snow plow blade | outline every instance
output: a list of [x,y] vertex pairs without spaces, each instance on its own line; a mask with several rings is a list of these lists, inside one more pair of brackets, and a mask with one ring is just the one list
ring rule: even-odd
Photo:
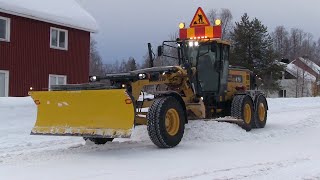
[[134,118],[135,114],[133,101],[124,89],[109,89],[107,90],[92,90],[70,91],[46,91],[32,92],[30,93],[37,107],[37,119],[34,127],[31,133],[33,135],[50,135],[73,136],[93,137],[110,138],[127,138],[131,136],[131,132],[134,125]]

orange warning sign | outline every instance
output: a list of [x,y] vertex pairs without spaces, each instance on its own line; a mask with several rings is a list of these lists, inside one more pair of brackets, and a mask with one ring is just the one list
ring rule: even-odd
[[199,7],[196,12],[192,21],[191,22],[190,27],[206,26],[210,26],[210,23],[208,19],[203,11],[201,7]]

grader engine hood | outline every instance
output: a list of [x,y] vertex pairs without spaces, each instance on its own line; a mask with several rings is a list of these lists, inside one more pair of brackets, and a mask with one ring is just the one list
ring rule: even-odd
[[37,105],[37,120],[31,134],[38,135],[66,135],[90,137],[115,138],[120,137],[130,137],[132,128],[134,124],[134,120],[135,112],[132,100],[125,89],[105,89],[103,90],[90,90],[68,91],[54,91],[32,92],[31,95]]

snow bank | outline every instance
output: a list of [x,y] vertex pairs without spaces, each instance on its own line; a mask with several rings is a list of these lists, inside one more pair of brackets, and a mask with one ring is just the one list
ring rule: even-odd
[[139,126],[134,129],[131,139],[117,139],[104,145],[95,145],[91,143],[86,143],[79,137],[30,136],[29,134],[36,117],[36,108],[30,97],[24,98],[0,98],[0,179],[40,179],[44,177],[50,179],[107,179],[223,179],[319,179],[320,173],[319,139],[315,138],[320,136],[320,98],[288,98],[268,99],[269,108],[267,126],[263,129],[257,129],[247,132],[234,124],[211,121],[191,121],[186,126],[185,133],[180,145],[171,149],[157,149],[149,139],[146,126]]
[[32,136],[30,134],[31,130],[35,123],[36,119],[36,106],[33,101],[31,97],[1,97],[0,100],[0,160],[2,156],[7,156],[8,153],[18,153],[22,151],[27,152],[31,152],[39,150],[56,148],[65,147],[65,144],[69,145],[75,143],[83,142],[81,138],[64,137]]
[[86,11],[74,0],[26,0],[0,0],[0,12],[11,14],[28,18],[42,21],[50,23],[64,26],[91,32],[97,32],[98,26],[94,18]]
[[[32,107],[33,105],[35,106],[33,101],[31,97],[0,97],[0,108],[10,108],[25,107]],[[1,109],[0,110],[1,113]]]

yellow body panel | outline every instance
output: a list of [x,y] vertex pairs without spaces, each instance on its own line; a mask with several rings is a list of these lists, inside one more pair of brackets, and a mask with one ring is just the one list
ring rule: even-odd
[[195,29],[193,28],[188,28],[187,32],[187,36],[190,37],[195,37]]
[[213,26],[206,26],[205,29],[205,36],[210,37],[214,37],[213,31],[214,33],[213,28]]
[[246,90],[250,90],[250,73],[248,70],[238,69],[240,70],[234,69],[229,69],[229,74],[227,88],[227,92],[226,99],[230,100],[235,93],[237,92],[236,87],[242,87],[242,86],[246,88]]
[[37,120],[31,134],[63,135],[91,136],[100,137],[130,137],[132,128],[134,125],[134,119],[135,115],[134,108],[131,98],[129,97],[124,89],[111,89],[107,90],[93,90],[71,91],[52,91],[32,92],[31,95],[38,107]]

